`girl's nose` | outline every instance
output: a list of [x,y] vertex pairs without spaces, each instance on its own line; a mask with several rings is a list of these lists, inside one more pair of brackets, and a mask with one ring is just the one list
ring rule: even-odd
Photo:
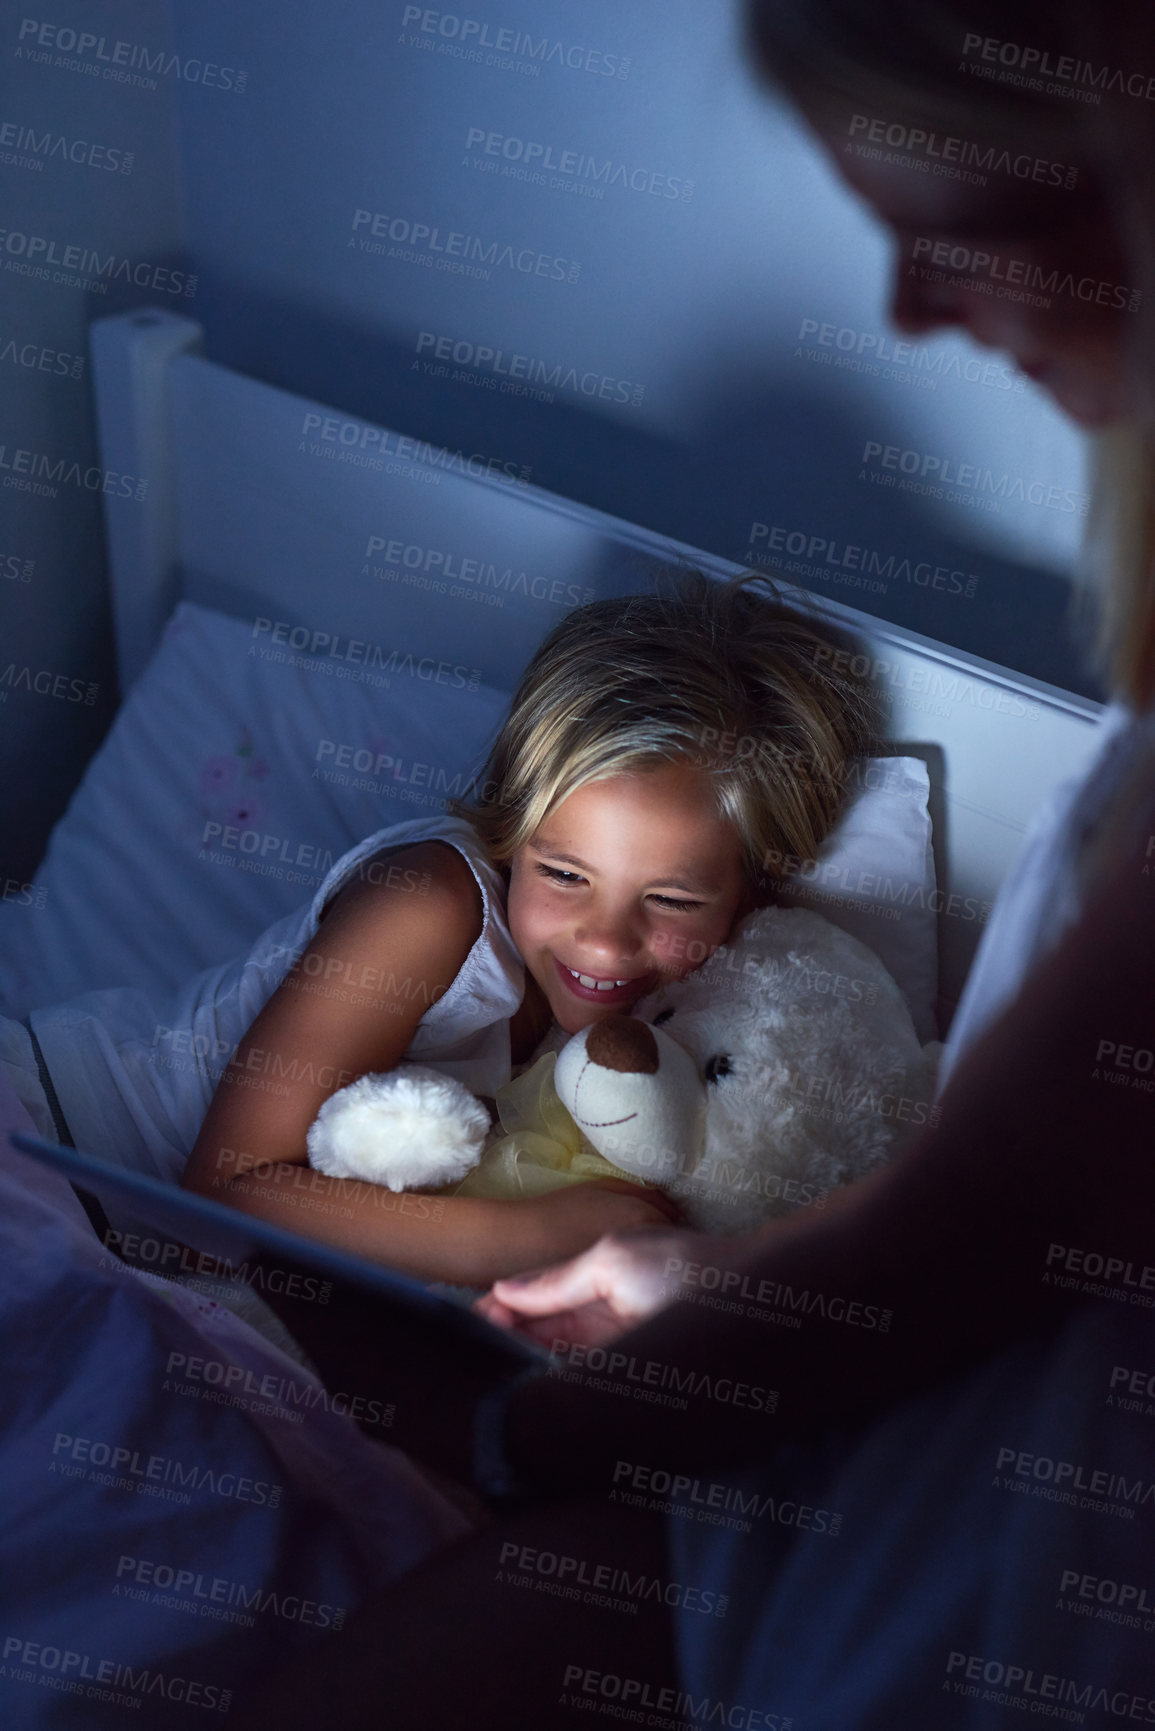
[[615,913],[611,910],[591,911],[575,930],[574,939],[583,957],[592,962],[598,961],[608,966],[616,966],[633,958],[640,948],[640,938],[633,922],[626,912]]

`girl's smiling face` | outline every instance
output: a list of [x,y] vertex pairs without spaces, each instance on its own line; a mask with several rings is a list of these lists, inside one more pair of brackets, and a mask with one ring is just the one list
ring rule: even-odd
[[726,939],[735,920],[754,906],[736,830],[716,812],[710,774],[690,763],[672,763],[650,770],[589,783],[561,801],[511,861],[507,916],[514,942],[563,1031],[574,1034],[610,1012],[627,1012],[663,979],[680,978],[698,966]]

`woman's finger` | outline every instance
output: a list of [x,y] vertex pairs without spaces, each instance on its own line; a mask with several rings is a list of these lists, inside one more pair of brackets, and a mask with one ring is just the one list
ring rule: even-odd
[[498,1280],[493,1284],[492,1293],[501,1303],[521,1314],[544,1316],[559,1311],[581,1307],[603,1296],[606,1274],[595,1247],[566,1263],[538,1271]]
[[493,1324],[547,1347],[555,1347],[559,1344],[604,1345],[622,1331],[623,1322],[603,1301],[575,1310],[552,1313],[542,1317],[521,1315],[488,1293],[476,1300],[472,1308]]
[[487,1293],[475,1300],[471,1308],[495,1326],[510,1329],[514,1328],[518,1320],[517,1314],[494,1297],[492,1293]]
[[629,1325],[605,1302],[600,1300],[581,1308],[554,1314],[547,1317],[526,1317],[517,1319],[516,1330],[521,1335],[556,1351],[559,1346],[603,1346],[617,1338]]

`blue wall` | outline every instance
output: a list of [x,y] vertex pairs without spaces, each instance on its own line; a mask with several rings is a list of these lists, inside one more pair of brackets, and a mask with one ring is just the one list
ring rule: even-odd
[[[982,654],[1069,685],[1082,678],[1063,638],[1064,582],[1081,520],[1069,506],[1082,489],[1080,441],[1032,388],[958,338],[919,346],[899,380],[885,377],[887,243],[792,122],[755,86],[741,57],[736,6],[669,0],[661,7],[592,0],[579,9],[539,0],[494,0],[458,11],[363,3],[279,7],[276,32],[254,8],[206,0],[176,9],[180,44],[206,55],[227,39],[231,59],[252,69],[246,98],[226,108],[183,99],[187,241],[201,274],[211,353],[229,363],[388,424],[531,464],[536,482],[741,561],[768,551],[774,528],[816,544],[812,586]],[[900,476],[862,459],[868,443],[992,471],[975,503],[953,503],[892,485]],[[838,581],[846,566],[823,569],[821,543],[870,547],[893,575],[874,591]],[[552,403],[502,390],[513,354],[529,376],[560,372]],[[966,572],[967,581],[920,588],[913,571],[920,562]],[[1052,507],[1014,498],[1038,479],[1071,496]]]
[[[51,826],[107,727],[117,703],[101,510],[102,488],[123,482],[101,470],[90,392],[88,329],[93,318],[150,300],[187,309],[195,302],[171,290],[182,262],[176,138],[176,78],[134,70],[132,59],[173,53],[167,10],[145,0],[87,0],[35,16],[40,29],[21,31],[30,9],[5,4],[0,14],[0,460],[0,780],[3,791],[0,894],[17,895],[34,870]],[[73,40],[79,32],[96,39],[78,52]]]
[[[463,0],[460,12],[356,0],[329,6],[230,0],[170,0],[169,6],[76,5],[58,22],[150,45],[167,33],[191,76],[162,75],[154,92],[12,58],[20,23],[13,11],[3,37],[15,116],[136,150],[130,177],[52,162],[41,174],[0,165],[27,228],[40,223],[195,273],[192,296],[137,290],[114,301],[176,305],[204,321],[212,358],[420,437],[529,465],[534,482],[740,561],[800,558],[787,574],[821,592],[1064,686],[1095,689],[1063,623],[1084,487],[1081,441],[1033,388],[956,337],[911,346],[896,366],[885,310],[888,245],[793,122],[754,85],[741,59],[736,6],[692,1]],[[56,501],[19,498],[4,546],[37,559],[34,582],[2,585],[23,657],[100,681],[99,703],[80,717],[52,699],[26,698],[9,766],[33,744],[49,767],[25,795],[26,834],[40,837],[99,734],[109,690],[107,611],[95,500],[63,492]],[[84,384],[28,372],[5,410],[8,441],[92,450]],[[43,342],[84,354],[83,320],[115,302],[4,277],[16,317]],[[936,462],[988,471],[961,501],[909,486],[878,458],[891,445],[933,476]]]

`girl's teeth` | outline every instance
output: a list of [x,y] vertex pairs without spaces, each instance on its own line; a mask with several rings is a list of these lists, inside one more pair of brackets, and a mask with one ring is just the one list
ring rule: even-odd
[[602,980],[567,969],[581,984],[588,989],[608,990],[626,985],[627,981]]

